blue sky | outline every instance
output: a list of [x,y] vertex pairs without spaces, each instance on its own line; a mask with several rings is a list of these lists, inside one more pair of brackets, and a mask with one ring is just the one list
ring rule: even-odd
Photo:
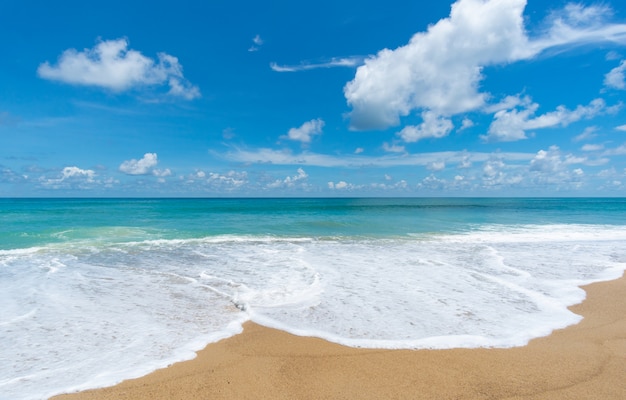
[[626,4],[622,1],[582,2],[523,0],[460,0],[455,2],[379,1],[254,2],[212,1],[110,1],[106,2],[7,0],[0,2],[0,48],[3,54],[0,70],[0,196],[596,196],[626,196]]

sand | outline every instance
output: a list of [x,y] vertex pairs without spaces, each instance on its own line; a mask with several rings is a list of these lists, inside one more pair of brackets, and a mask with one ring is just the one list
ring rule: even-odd
[[586,286],[587,300],[571,309],[585,318],[579,324],[554,332],[550,336],[533,340],[527,346],[507,349],[399,350],[368,350],[348,348],[314,338],[298,337],[279,331],[247,323],[242,334],[207,346],[194,360],[178,363],[139,379],[125,381],[114,387],[55,397],[57,399],[381,399],[626,399],[626,278]]

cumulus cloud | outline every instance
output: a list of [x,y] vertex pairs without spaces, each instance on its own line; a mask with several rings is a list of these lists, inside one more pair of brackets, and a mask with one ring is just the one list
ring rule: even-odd
[[183,69],[177,58],[165,53],[158,53],[158,62],[146,56],[135,50],[128,49],[128,40],[123,39],[100,41],[92,48],[81,51],[70,49],[63,52],[57,61],[55,66],[46,61],[39,66],[37,72],[41,78],[77,85],[94,86],[120,92],[143,86],[156,86],[165,85],[169,86],[169,95],[190,100],[201,96],[199,89],[184,78]]
[[460,0],[452,5],[450,16],[430,26],[426,32],[419,32],[410,39],[409,43],[394,50],[383,49],[376,55],[366,59],[363,65],[357,69],[354,79],[345,85],[344,92],[347,102],[352,108],[350,115],[351,127],[358,130],[373,129],[382,129],[400,124],[400,118],[420,109],[432,111],[435,115],[448,116],[478,109],[485,106],[488,94],[480,92],[480,83],[483,78],[482,69],[487,66],[508,63],[531,58],[551,48],[603,41],[613,41],[626,42],[626,24],[606,24],[607,7],[570,5],[550,16],[546,29],[539,37],[530,38],[525,30],[523,13],[527,0]]
[[527,138],[526,133],[527,130],[547,128],[557,126],[565,126],[585,118],[591,118],[603,112],[612,110],[607,109],[605,102],[601,99],[596,99],[586,106],[579,105],[576,109],[570,110],[563,106],[558,106],[555,111],[549,112],[538,116],[534,116],[539,107],[537,103],[532,102],[528,96],[516,103],[514,108],[497,111],[494,116],[494,120],[491,124],[487,135],[481,137],[486,141],[515,141]]
[[386,142],[384,142],[382,146],[383,150],[387,152],[396,153],[403,153],[406,151],[404,146],[399,145],[394,143],[395,144],[390,144]]
[[407,126],[397,133],[404,141],[409,143],[414,142],[424,139],[433,138],[441,138],[447,136],[454,127],[452,123],[449,119],[442,117],[431,111],[424,111],[422,115],[423,122],[417,126]]
[[313,135],[318,135],[322,133],[322,130],[325,124],[323,120],[318,118],[303,123],[300,127],[296,128],[291,128],[286,136],[282,136],[281,138],[290,140],[299,141],[304,144],[306,143],[310,143]]
[[71,167],[65,167],[62,171],[62,176],[60,179],[64,180],[78,177],[83,178],[89,182],[93,181],[95,174],[94,170],[86,170],[73,166]]
[[530,173],[530,179],[536,184],[545,184],[556,185],[556,189],[563,188],[575,188],[582,185],[582,179],[584,176],[584,172],[582,168],[578,168],[570,169],[570,166],[584,162],[585,159],[573,156],[572,154],[563,155],[558,146],[552,146],[547,150],[542,150],[538,151],[534,159],[531,160],[529,169]]
[[96,175],[95,171],[87,169],[82,169],[76,166],[70,166],[63,168],[63,169],[58,177],[54,178],[49,178],[41,177],[40,180],[41,185],[47,188],[55,189],[68,188],[72,188],[85,189],[91,187],[96,183],[95,179]]
[[465,118],[462,120],[462,124],[458,131],[461,131],[472,127],[475,125],[473,121],[468,118]]
[[613,68],[610,72],[605,75],[604,84],[608,87],[622,90],[626,89],[626,81],[625,77],[626,65],[626,60],[623,60],[618,67]]
[[[124,161],[119,167],[119,171],[129,175],[142,175],[153,174],[155,173],[153,168],[157,165],[158,161],[156,153],[146,153],[140,160],[134,159]],[[163,172],[159,171],[155,174],[158,176]]]
[[540,150],[537,154],[533,160],[531,160],[530,167],[530,171],[538,171],[546,173],[552,173],[558,170],[562,163],[559,148],[553,145],[548,151],[544,150]]
[[330,181],[329,183],[328,181],[328,188],[332,190],[344,190],[352,188],[353,185],[350,184],[344,181],[334,182]]
[[298,168],[297,175],[293,176],[289,176],[284,179],[280,180],[276,180],[268,185],[266,186],[271,189],[282,188],[291,188],[296,186],[297,184],[302,183],[308,178],[308,174],[301,168]]
[[[209,173],[206,180],[209,184],[213,186],[237,188],[245,185],[248,181],[248,176],[246,171],[240,172],[232,170],[225,174],[222,174],[214,172]],[[202,171],[202,175],[205,176],[203,172]]]

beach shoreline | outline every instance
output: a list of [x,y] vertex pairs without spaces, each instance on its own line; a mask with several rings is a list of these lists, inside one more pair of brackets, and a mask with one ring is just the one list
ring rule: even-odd
[[243,333],[207,346],[195,359],[178,363],[140,378],[125,381],[115,386],[52,397],[56,400],[129,399],[367,399],[626,399],[626,276],[616,280],[596,283],[583,287],[587,293],[586,300],[569,308],[584,317],[580,323],[555,331],[551,335],[533,340],[526,346],[502,349],[400,350],[357,349],[342,346],[316,338],[296,336],[249,322],[244,325]]

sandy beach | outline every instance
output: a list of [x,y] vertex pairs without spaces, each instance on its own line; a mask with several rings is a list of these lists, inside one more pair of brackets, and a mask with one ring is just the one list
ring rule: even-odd
[[586,286],[587,300],[571,309],[585,318],[578,324],[555,332],[550,336],[533,340],[527,346],[507,349],[399,350],[369,350],[349,348],[314,338],[300,337],[247,322],[242,334],[208,346],[193,360],[176,364],[138,379],[125,381],[113,387],[55,397],[56,400],[103,399],[605,399],[626,399],[626,277],[618,280]]

